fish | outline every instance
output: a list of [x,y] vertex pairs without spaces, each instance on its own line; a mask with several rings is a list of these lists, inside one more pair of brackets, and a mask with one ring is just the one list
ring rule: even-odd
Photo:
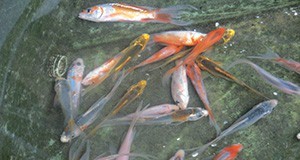
[[197,150],[192,153],[192,157],[196,157],[197,156],[203,152],[211,145],[218,142],[219,141],[225,137],[234,133],[238,131],[246,128],[250,126],[255,123],[262,118],[270,114],[276,106],[277,106],[278,102],[276,99],[272,99],[270,100],[261,102],[255,106],[249,111],[237,120],[228,128],[221,132],[220,135],[210,142],[200,147],[194,148],[189,150]]
[[[231,36],[233,36],[231,32],[235,30],[223,28],[222,27],[208,33],[203,39],[203,40],[198,42],[197,44],[193,49],[181,63],[177,64],[176,65],[176,66],[167,71],[163,77],[163,82],[164,86],[168,81],[170,76],[176,69],[182,65],[187,65],[193,62],[196,58],[196,57],[204,52],[222,39],[223,39],[224,42],[228,42],[232,37],[228,37],[226,33],[231,34]],[[222,37],[227,37],[226,39]]]
[[[90,131],[86,137],[86,138],[90,137],[96,133],[108,119],[115,115],[123,108],[132,102],[137,98],[142,95],[142,94],[144,91],[147,84],[147,81],[145,80],[141,80],[136,84],[132,85],[122,97],[120,100],[111,112],[103,118],[103,120]],[[126,76],[129,74],[123,74]]]
[[188,52],[190,52],[192,48],[191,48],[184,50],[177,53],[171,57],[170,57],[162,64],[156,67],[154,67],[148,71],[152,71],[155,70],[159,68],[162,68],[172,62],[180,59],[185,56]]
[[[119,156],[114,160],[127,160],[129,159],[129,155],[128,155],[130,152],[131,144],[132,144],[135,133],[134,127],[139,117],[138,115],[137,117],[133,118],[131,123],[129,127],[126,135],[123,141],[123,142],[120,147],[118,153],[121,156]],[[136,113],[140,112],[142,108],[142,102],[141,102],[136,111]],[[144,107],[147,108],[147,107],[148,106]]]
[[[141,118],[152,118],[159,117],[164,115],[169,114],[180,109],[178,105],[172,104],[160,104],[162,105],[158,105],[150,107],[140,112],[138,116]],[[132,113],[127,115],[122,119],[132,119],[138,115],[136,113]]]
[[112,97],[116,93],[117,89],[123,80],[123,79],[127,76],[123,73],[113,87],[109,93],[103,98],[101,98],[94,103],[87,111],[76,119],[76,125],[77,127],[71,132],[65,132],[69,130],[70,126],[68,125],[65,130],[61,135],[61,139],[60,137],[61,142],[65,143],[69,142],[73,139],[79,136],[84,131],[96,120],[99,115],[99,114],[106,104]]
[[271,60],[281,65],[287,69],[295,72],[299,74],[300,74],[300,62],[299,62],[292,60],[285,59],[279,56],[278,54],[271,51],[270,50],[267,54],[255,56],[248,56],[248,58],[255,58]]
[[[188,83],[187,75],[186,70],[186,66],[180,66],[172,75],[171,89],[172,97],[175,102],[180,108],[181,109],[186,109],[189,101]],[[177,61],[178,63],[181,61]]]
[[153,42],[157,43],[161,43],[169,45],[182,46],[195,46],[198,42],[203,40],[206,35],[207,34],[199,32],[193,31],[165,31],[167,32],[156,33],[152,35]]
[[69,84],[70,88],[71,96],[71,101],[73,105],[73,110],[72,108],[73,113],[73,117],[77,117],[79,108],[80,101],[81,85],[81,84],[83,77],[84,68],[85,68],[83,60],[81,58],[77,58],[71,65],[69,68],[67,75],[67,80]]
[[[58,100],[61,105],[62,109],[63,112],[65,117],[64,126],[67,126],[65,130],[64,129],[64,133],[70,134],[74,132],[78,129],[78,127],[75,122],[73,114],[73,111],[72,111],[74,107],[72,105],[71,95],[71,91],[70,86],[68,82],[65,78],[57,78],[55,86],[56,96]],[[64,140],[62,139],[61,139],[62,141]]]
[[221,131],[220,128],[215,119],[215,117],[210,106],[206,91],[205,87],[203,82],[202,73],[198,66],[194,63],[192,65],[188,65],[187,68],[187,74],[193,85],[199,97],[204,105],[204,106],[208,113],[210,121],[210,123],[215,129],[217,133],[217,135],[219,135]]
[[168,57],[179,52],[183,47],[183,46],[168,45],[152,55],[152,56],[148,58],[142,62],[135,66],[131,69],[130,68],[130,72],[137,68],[153,63],[159,61]]
[[234,144],[230,146],[224,148],[215,156],[214,156],[213,160],[234,160],[237,156],[239,152],[243,149],[243,145],[238,143],[239,144]]
[[168,23],[183,26],[189,25],[193,22],[187,21],[180,20],[180,16],[185,12],[194,10],[198,9],[190,5],[181,5],[173,6],[166,8],[156,8],[156,9],[149,7],[143,7],[137,6],[121,3],[109,3],[105,4],[101,4],[90,7],[80,12],[78,17],[81,19],[96,22],[149,22],[164,23]]
[[179,149],[175,154],[174,156],[169,159],[170,160],[184,160],[185,155],[185,151],[181,149]]
[[116,75],[131,59],[135,57],[142,52],[145,48],[150,38],[150,35],[145,33],[133,40],[129,45],[129,46],[124,49],[119,53],[112,58],[108,60],[103,64],[92,71],[88,73],[82,81],[83,86],[90,86],[89,88],[85,88],[84,93],[82,94],[84,94],[95,87],[100,84],[107,78],[111,75],[114,74]]
[[234,82],[243,87],[244,87],[254,93],[264,98],[268,99],[270,99],[258,91],[253,88],[249,86],[244,82],[240,80],[224,69],[219,65],[219,63],[212,60],[207,57],[201,55],[197,57],[196,62],[196,63],[199,67],[199,68],[208,72],[212,75],[216,77],[219,77],[224,79],[233,81]]
[[268,83],[280,90],[284,92],[284,93],[291,94],[300,95],[300,87],[297,85],[291,82],[287,81],[284,80],[276,77],[271,74],[257,65],[250,61],[245,59],[241,59],[239,60],[234,61],[236,62],[231,63],[231,65],[227,67],[230,68],[235,65],[237,64],[244,63],[250,65],[262,78],[263,79]]
[[[137,120],[136,125],[163,125],[176,124],[180,124],[184,122],[191,121],[196,121],[208,115],[208,112],[204,109],[198,107],[192,108],[193,107],[182,110],[178,110],[173,112],[169,114],[162,115],[157,117],[147,117],[145,118],[141,117]],[[116,118],[108,120],[104,124],[103,126],[105,127],[110,126],[129,125],[132,119],[128,119],[128,117],[124,118],[120,117],[122,118]]]

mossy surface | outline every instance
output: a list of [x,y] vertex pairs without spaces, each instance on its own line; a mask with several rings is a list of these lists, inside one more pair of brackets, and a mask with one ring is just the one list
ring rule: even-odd
[[[78,57],[83,58],[86,67],[85,74],[122,50],[135,38],[143,33],[154,33],[169,30],[195,30],[206,33],[214,29],[217,22],[222,26],[234,29],[236,33],[235,37],[227,44],[214,47],[206,55],[211,58],[222,63],[224,67],[238,59],[253,55],[265,54],[270,49],[285,58],[300,62],[300,17],[300,4],[298,0],[262,1],[238,1],[234,0],[212,1],[201,0],[173,1],[133,1],[129,0],[121,2],[140,6],[163,7],[174,5],[190,4],[200,10],[187,14],[185,18],[194,22],[192,26],[180,27],[168,24],[148,23],[95,23],[82,20],[77,17],[79,12],[83,9],[100,2],[95,0],[90,1],[68,0],[62,1],[48,14],[37,19],[35,14],[44,2],[32,0],[27,6],[20,18],[8,35],[0,51],[0,159],[67,159],[70,144],[62,144],[59,139],[63,129],[63,115],[60,108],[53,107],[54,91],[54,79],[50,78],[47,71],[49,58],[58,54],[67,56],[70,63]],[[234,143],[240,143],[244,144],[244,149],[238,156],[242,159],[257,159],[261,160],[278,159],[300,159],[300,143],[295,137],[300,130],[300,100],[299,96],[288,95],[274,88],[261,80],[258,74],[247,65],[240,64],[228,70],[234,75],[259,91],[272,98],[278,99],[279,103],[273,113],[250,127],[227,137],[219,142],[217,147],[209,148],[199,159],[215,154],[224,147]],[[179,125],[153,126],[139,126],[132,147],[132,152],[152,155],[160,159],[168,159],[179,149],[187,149],[203,145],[215,137],[215,132],[208,122],[208,118],[195,122],[183,123]],[[217,78],[205,73],[204,83],[217,121],[224,130],[231,124],[263,99],[244,88],[232,82]],[[131,85],[143,79],[148,80],[148,85],[143,95],[128,107],[121,111],[120,116],[134,111],[142,99],[144,104],[156,105],[166,103],[173,103],[170,92],[170,86],[162,87],[161,80],[163,74],[175,64],[170,64],[164,68],[153,71],[146,71],[156,64],[137,70],[123,81],[116,94],[104,109],[102,115],[107,114]],[[98,132],[96,136],[91,139],[91,158],[103,153],[110,154],[117,150],[128,127],[106,127]],[[266,60],[252,60],[269,72],[276,76],[300,85],[300,78],[299,74],[287,70],[279,65]],[[109,92],[113,85],[111,77],[102,84],[82,98],[80,113],[84,112],[91,104]],[[203,106],[190,83],[189,85],[190,100],[189,107]],[[150,55],[149,51],[145,50],[131,65],[136,64]],[[102,4],[110,1],[101,1]]]

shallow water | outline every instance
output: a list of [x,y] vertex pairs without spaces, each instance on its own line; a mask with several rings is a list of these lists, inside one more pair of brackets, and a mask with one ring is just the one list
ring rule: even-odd
[[[63,129],[63,115],[60,108],[53,108],[54,88],[54,79],[48,76],[48,61],[50,57],[58,54],[67,56],[69,63],[79,57],[83,58],[86,66],[85,73],[114,55],[124,48],[136,37],[143,33],[154,33],[169,30],[195,30],[206,33],[214,29],[216,24],[236,30],[236,35],[228,44],[215,47],[206,55],[226,66],[237,59],[253,55],[267,53],[267,46],[283,57],[300,61],[300,27],[300,4],[297,0],[293,1],[260,1],[255,3],[229,0],[217,1],[184,1],[185,4],[190,4],[201,9],[185,18],[195,20],[193,25],[185,27],[178,27],[173,25],[159,24],[129,23],[94,23],[82,20],[77,18],[78,13],[83,9],[98,3],[100,1],[74,1],[68,0],[62,1],[56,0],[50,2],[29,0],[22,3],[3,1],[0,7],[0,13],[8,12],[10,16],[0,15],[1,29],[0,56],[0,159],[67,159],[69,144],[62,144],[59,139]],[[300,101],[299,97],[286,94],[261,81],[256,72],[245,65],[238,65],[230,70],[234,75],[268,96],[279,100],[279,104],[271,114],[250,127],[226,138],[218,143],[217,147],[208,149],[202,157],[206,157],[215,153],[226,146],[235,143],[240,143],[244,144],[244,149],[239,155],[239,159],[300,159],[300,144],[295,135],[300,131]],[[132,152],[154,155],[160,159],[166,159],[174,154],[179,148],[186,149],[202,145],[214,138],[215,132],[206,118],[199,121],[167,126],[141,126],[137,128],[137,133],[132,146]],[[208,76],[204,81],[207,92],[218,123],[224,129],[263,99],[235,84],[215,77]],[[165,103],[172,103],[170,87],[163,87],[161,83],[162,74],[174,64],[161,69],[150,72],[144,70],[153,66],[147,66],[136,71],[122,83],[118,93],[105,108],[103,114],[108,113],[128,87],[142,79],[148,79],[148,86],[142,97],[123,110],[120,114],[132,113],[142,99],[145,104],[155,105]],[[92,158],[103,153],[109,154],[118,148],[127,127],[110,127],[100,130],[92,140]],[[263,60],[255,60],[254,62],[278,77],[300,84],[300,76],[277,65]],[[81,112],[85,111],[91,104],[110,90],[113,85],[109,79],[82,99]],[[142,6],[165,7],[184,3],[181,1],[154,2],[146,1],[134,2],[129,0],[121,2]],[[192,87],[190,87],[190,107],[203,106]],[[147,49],[135,63],[149,56]]]

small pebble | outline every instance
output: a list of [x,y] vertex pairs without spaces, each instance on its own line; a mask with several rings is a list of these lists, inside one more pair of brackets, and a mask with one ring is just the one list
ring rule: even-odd
[[297,139],[300,140],[300,133],[297,134]]
[[194,157],[198,156],[199,153],[197,152],[195,153],[194,154],[193,152],[192,157]]
[[219,22],[216,22],[215,25],[215,27],[218,27],[220,25]]

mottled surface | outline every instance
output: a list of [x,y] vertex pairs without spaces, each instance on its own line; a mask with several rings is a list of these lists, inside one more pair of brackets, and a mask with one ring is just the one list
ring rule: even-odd
[[[180,29],[207,32],[214,29],[217,22],[222,26],[231,28],[236,31],[236,35],[230,43],[216,47],[207,54],[207,56],[221,62],[226,66],[236,59],[248,56],[266,53],[267,49],[262,44],[267,46],[283,57],[300,61],[300,17],[300,4],[298,0],[262,1],[241,1],[231,0],[215,1],[193,0],[181,1],[177,0],[164,2],[158,1],[121,1],[142,6],[165,7],[177,4],[190,4],[200,9],[196,12],[188,15],[184,18],[194,20],[195,25],[184,27],[162,24],[124,23],[94,23],[81,20],[77,18],[78,13],[83,9],[100,2],[95,0],[86,1],[72,0],[46,2],[33,0],[28,3],[24,2],[22,7],[14,7],[22,4],[3,1],[0,6],[2,12],[12,13],[11,18],[1,16],[1,24],[0,33],[5,33],[2,47],[0,51],[0,159],[66,159],[70,145],[60,143],[59,137],[63,129],[63,115],[60,108],[53,108],[54,88],[54,80],[48,77],[47,66],[48,59],[55,54],[67,55],[69,62],[79,57],[84,59],[86,67],[86,73],[127,46],[133,39],[143,33],[153,33],[168,30]],[[278,99],[279,103],[273,113],[250,127],[226,138],[218,143],[217,147],[208,149],[202,157],[214,154],[225,146],[235,143],[240,143],[244,144],[244,150],[239,154],[240,159],[300,159],[300,142],[295,138],[300,129],[300,101],[299,96],[286,95],[260,80],[254,70],[245,65],[239,65],[229,70],[237,77],[243,80],[253,87],[272,98]],[[164,159],[171,157],[180,148],[186,149],[202,145],[214,138],[215,131],[209,124],[207,119],[203,119],[198,122],[193,122],[169,126],[154,126],[138,127],[136,137],[133,142],[132,152],[148,154]],[[204,81],[207,92],[218,123],[224,129],[255,105],[262,101],[260,97],[231,82],[209,76]],[[155,105],[165,103],[172,103],[170,88],[161,86],[161,76],[170,66],[163,69],[150,72],[141,72],[142,68],[126,79],[120,87],[119,92],[105,108],[104,113],[109,111],[129,86],[137,82],[143,78],[148,80],[148,85],[143,96],[129,107],[124,109],[120,114],[125,114],[134,111],[140,100],[144,100],[144,104]],[[97,133],[92,142],[92,158],[103,153],[109,154],[118,148],[127,127],[113,127],[103,129]],[[263,60],[254,60],[257,64],[278,77],[300,84],[300,76],[273,63]],[[82,98],[81,112],[110,90],[114,83],[109,80]],[[190,101],[189,106],[203,106],[192,87],[190,87]],[[138,61],[149,56],[148,50],[143,55]],[[104,3],[109,1],[100,1]]]

